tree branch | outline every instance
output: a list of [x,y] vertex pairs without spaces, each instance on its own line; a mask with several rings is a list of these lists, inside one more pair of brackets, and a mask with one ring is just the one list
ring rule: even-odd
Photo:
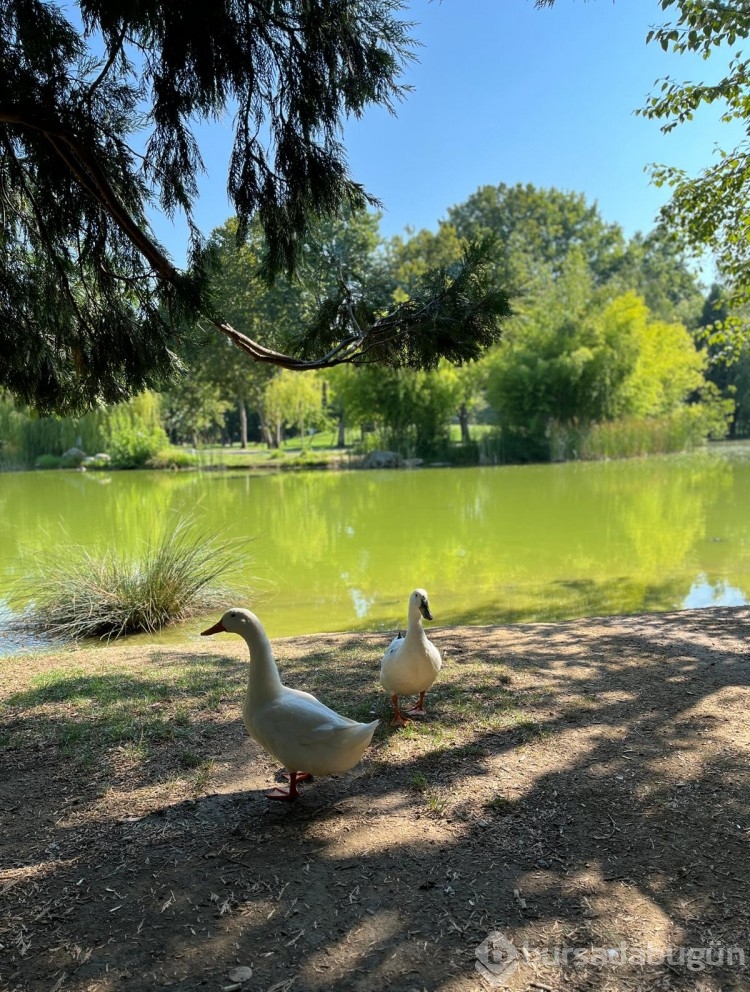
[[90,100],[95,91],[104,79],[115,60],[121,52],[126,32],[125,24],[123,23],[122,29],[115,45],[113,46],[109,56],[100,73],[97,77],[91,84],[86,91],[86,97]]

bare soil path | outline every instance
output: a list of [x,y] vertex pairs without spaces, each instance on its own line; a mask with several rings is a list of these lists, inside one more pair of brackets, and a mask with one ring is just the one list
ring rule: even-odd
[[[263,795],[280,769],[243,734],[240,709],[247,671],[246,647],[237,637],[202,641],[186,631],[184,644],[160,648],[124,645],[2,662],[0,675],[0,988],[9,992],[175,989],[257,992],[467,992],[494,987],[544,990],[750,990],[750,667],[747,608],[718,608],[672,614],[490,627],[432,628],[430,636],[445,655],[445,668],[428,698],[428,720],[399,731],[388,727],[388,702],[377,681],[379,658],[391,635],[322,635],[274,642],[284,682],[313,691],[331,705],[363,720],[373,711],[383,719],[370,749],[353,773],[306,784],[296,805],[272,804]],[[513,944],[507,958],[481,942],[496,931]]]

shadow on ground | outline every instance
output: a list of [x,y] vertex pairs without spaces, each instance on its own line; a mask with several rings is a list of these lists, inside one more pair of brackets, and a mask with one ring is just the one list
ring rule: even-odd
[[[128,765],[110,759],[80,764],[32,706],[41,700],[16,696],[2,768],[3,873],[2,980],[8,990],[159,988],[368,992],[376,990],[461,992],[490,987],[475,969],[477,948],[493,930],[528,950],[516,966],[484,958],[496,987],[551,989],[750,989],[750,930],[747,903],[749,808],[747,609],[728,608],[641,617],[437,630],[432,636],[447,658],[426,723],[401,733],[387,727],[387,701],[377,685],[377,664],[387,636],[318,637],[277,644],[285,680],[318,693],[335,707],[363,716],[374,709],[383,719],[373,746],[353,773],[310,783],[296,806],[272,805],[263,797],[278,768],[243,735],[238,707],[245,667],[212,647],[189,648],[191,662],[221,673],[227,692],[191,722],[191,749],[213,763],[201,789],[189,789],[165,758],[185,745],[174,738],[158,739],[165,760]],[[92,687],[79,682],[57,689],[56,703],[71,707]],[[357,658],[331,688],[327,667]],[[159,706],[175,687],[168,678],[151,705]],[[606,966],[590,954],[600,947],[611,952]],[[690,961],[674,950],[696,948]],[[652,961],[636,960],[650,945]]]

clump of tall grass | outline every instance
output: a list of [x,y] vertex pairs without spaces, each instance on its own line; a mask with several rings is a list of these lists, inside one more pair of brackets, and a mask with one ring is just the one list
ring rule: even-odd
[[246,541],[219,539],[196,531],[189,520],[183,520],[160,537],[147,541],[140,553],[124,554],[112,549],[98,553],[80,547],[58,548],[37,557],[34,574],[25,580],[18,594],[31,603],[20,622],[52,637],[65,640],[92,638],[109,639],[140,632],[151,633],[224,605],[230,592],[220,581],[247,563]]
[[579,442],[578,457],[585,459],[619,458],[685,451],[705,443],[709,431],[704,411],[699,404],[683,407],[669,414],[653,418],[630,418],[593,425],[588,432],[582,435]]

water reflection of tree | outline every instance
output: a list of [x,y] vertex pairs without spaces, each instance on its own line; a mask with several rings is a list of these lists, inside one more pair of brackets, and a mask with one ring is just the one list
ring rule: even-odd
[[[719,508],[743,503],[737,492],[750,478],[728,460],[696,455],[616,462],[477,469],[425,469],[418,471],[280,473],[272,476],[231,473],[62,473],[4,478],[3,494],[13,508],[13,524],[0,528],[0,550],[6,563],[53,542],[131,548],[188,513],[204,531],[230,538],[251,538],[245,581],[274,586],[273,610],[304,612],[306,629],[370,628],[401,623],[408,592],[418,584],[430,589],[439,623],[489,623],[501,620],[552,619],[598,613],[625,613],[679,607],[701,565],[707,531]],[[716,576],[727,557],[726,545],[707,549]]]

